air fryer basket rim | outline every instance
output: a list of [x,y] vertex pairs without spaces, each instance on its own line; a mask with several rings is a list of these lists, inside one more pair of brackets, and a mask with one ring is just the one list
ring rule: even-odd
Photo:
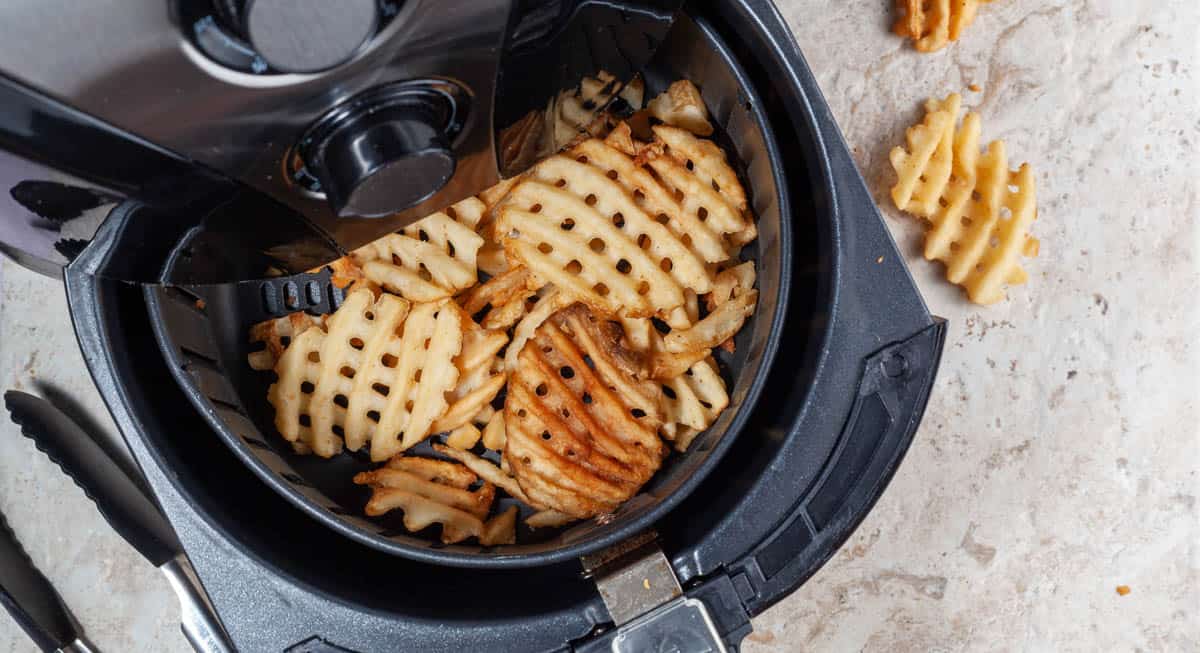
[[[232,433],[222,431],[223,421],[198,393],[189,392],[189,397],[242,460],[276,491],[281,493],[310,516],[346,536],[381,550],[430,563],[472,567],[514,567],[554,564],[608,546],[646,528],[669,511],[699,483],[737,436],[761,390],[782,330],[787,305],[791,248],[788,189],[783,179],[782,164],[760,101],[733,55],[713,29],[702,20],[680,18],[692,23],[738,86],[736,102],[749,110],[757,133],[765,147],[780,217],[778,259],[771,263],[779,267],[778,287],[762,354],[752,365],[757,371],[746,383],[747,389],[740,404],[729,409],[736,409],[724,432],[706,452],[701,462],[688,472],[672,491],[654,501],[650,507],[628,516],[622,515],[611,524],[596,527],[594,532],[572,542],[560,543],[553,549],[533,552],[493,553],[458,552],[453,548],[432,548],[407,544],[400,538],[386,538],[340,518],[288,483],[279,482],[278,472],[269,469]],[[172,342],[162,323],[160,300],[147,288],[147,301],[154,316],[154,330],[161,343]],[[187,389],[191,389],[179,361],[173,361],[172,371]],[[763,313],[770,308],[770,299],[759,302]],[[164,344],[163,349],[170,355],[179,351]],[[740,388],[731,388],[732,397]]]

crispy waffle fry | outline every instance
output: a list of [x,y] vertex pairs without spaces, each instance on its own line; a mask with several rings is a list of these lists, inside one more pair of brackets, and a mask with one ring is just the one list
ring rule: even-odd
[[753,287],[756,279],[756,273],[753,261],[747,261],[719,272],[714,280],[714,290],[705,297],[706,309],[711,312],[724,303],[745,291]]
[[444,461],[414,457],[395,457],[384,467],[373,471],[359,473],[353,478],[356,484],[371,486],[373,491],[365,509],[367,516],[378,516],[396,509],[404,510],[403,522],[406,529],[415,533],[435,523],[442,526],[441,540],[445,543],[454,543],[477,536],[482,544],[512,543],[514,532],[510,522],[515,522],[515,515],[506,513],[485,522],[495,495],[494,485],[484,482],[475,492],[468,489],[478,478],[463,466]]
[[269,388],[268,399],[276,410],[276,429],[291,442],[301,441],[319,455],[329,457],[341,450],[343,433],[347,447],[355,451],[370,438],[372,459],[384,460],[422,440],[447,407],[446,394],[455,389],[460,374],[454,362],[463,346],[464,319],[460,309],[452,303],[417,304],[411,311],[408,302],[386,294],[376,300],[364,289],[352,292],[340,309],[327,319],[328,332],[310,328],[293,341],[275,367],[279,380]]
[[685,243],[643,211],[625,188],[595,167],[562,155],[545,160],[531,171],[531,177],[514,187],[499,212],[497,228],[507,250],[537,276],[556,285],[562,291],[602,311],[644,316],[683,304],[685,287],[706,293],[711,284],[702,261],[688,249]]
[[491,329],[503,329],[513,325],[527,312],[527,302],[544,283],[523,266],[517,266],[506,271],[473,288],[459,298],[460,303],[468,314],[475,315],[485,309],[489,309],[482,322],[483,327]]
[[669,125],[685,129],[694,134],[702,136],[710,136],[714,131],[708,120],[708,112],[698,90],[690,80],[678,80],[670,85],[667,90],[649,102],[647,108],[651,115]]
[[[629,125],[622,123],[616,127],[603,142],[591,140],[581,143],[572,149],[572,154],[586,157],[589,164],[602,170],[610,177],[615,174],[618,181],[628,189],[645,212],[666,225],[668,229],[698,256],[707,262],[722,261],[729,257],[720,221],[708,221],[708,209],[695,201],[689,202],[657,179],[651,172],[633,158],[638,155],[641,145],[632,140]],[[740,221],[737,225],[726,222],[724,226],[741,229]]]
[[465,326],[462,348],[454,363],[459,372],[457,386],[446,396],[451,403],[445,413],[433,423],[431,430],[435,433],[457,429],[467,424],[490,404],[504,384],[505,378],[502,362],[496,355],[509,340],[504,332],[481,329],[464,313],[460,313],[460,318]]
[[516,480],[511,475],[487,460],[474,454],[469,451],[442,445],[434,444],[433,447],[435,451],[460,463],[486,481],[502,489],[510,495],[539,510],[543,506],[529,499]]
[[248,354],[248,361],[251,368],[260,371],[273,369],[276,363],[292,340],[309,328],[321,326],[321,318],[300,311],[280,318],[259,323],[251,327],[249,343],[263,343],[264,349]]
[[518,355],[543,322],[560,309],[565,307],[571,303],[570,297],[551,286],[547,286],[542,290],[539,298],[514,328],[512,341],[505,353],[505,369],[510,373],[516,370],[518,365]]
[[475,198],[468,198],[441,212],[433,214],[405,228],[402,233],[390,234],[355,251],[352,256],[367,279],[412,301],[429,302],[448,297],[475,284],[477,279],[476,255],[485,242],[474,231],[485,211],[484,203]]
[[468,422],[456,428],[449,432],[446,438],[447,445],[456,449],[463,450],[468,450],[475,446],[481,437],[481,433],[479,429],[468,421]]
[[664,383],[671,391],[665,391],[665,420],[661,431],[674,445],[678,451],[686,451],[695,437],[712,424],[720,413],[728,406],[729,398],[714,361],[710,358],[696,363],[682,375]]
[[503,412],[495,412],[487,421],[484,429],[482,433],[482,442],[486,448],[498,451],[503,450],[505,439],[505,426]]
[[640,367],[638,357],[621,347],[619,325],[598,319],[579,304],[565,309],[542,325],[521,351],[519,372],[511,377],[505,408],[506,440],[504,453],[520,486],[531,500],[579,518],[610,512],[646,482],[660,464],[664,449],[657,435],[661,389],[630,374],[630,368]]
[[897,17],[892,30],[898,35],[913,39],[915,49],[922,52],[933,52],[943,49],[949,42],[958,40],[963,30],[973,22],[980,4],[992,1],[990,0],[896,0]]
[[757,231],[754,222],[746,213],[747,205],[744,191],[726,160],[723,152],[714,144],[698,139],[687,131],[661,124],[652,128],[658,140],[639,154],[639,160],[644,160],[689,213],[695,213],[702,222],[710,223],[728,238],[732,245],[739,246],[756,239]]
[[980,157],[980,117],[968,112],[959,130],[954,130],[961,100],[955,93],[942,101],[929,100],[924,124],[909,129],[909,152],[897,146],[890,155],[899,179],[892,192],[897,207],[927,219],[932,226],[927,233],[924,254],[928,260],[941,260],[947,265],[947,279],[964,287],[973,303],[990,304],[1005,298],[1004,285],[1025,283],[1027,275],[1020,264],[1020,256],[1036,256],[1040,243],[1028,232],[1037,215],[1035,177],[1026,163],[1014,172],[1009,170],[1004,142],[994,140]]
[[560,512],[553,510],[542,510],[529,516],[524,522],[529,527],[534,529],[543,528],[552,528],[565,526],[578,520],[576,517]]
[[688,329],[674,329],[664,337],[665,350],[672,353],[689,352],[708,349],[719,345],[736,334],[741,328],[745,321],[753,312],[757,299],[758,291],[752,289],[727,301],[719,306],[711,313]]
[[514,544],[516,540],[515,526],[518,513],[518,507],[514,505],[484,522],[483,529],[478,537],[481,545],[486,546],[493,546],[509,544]]

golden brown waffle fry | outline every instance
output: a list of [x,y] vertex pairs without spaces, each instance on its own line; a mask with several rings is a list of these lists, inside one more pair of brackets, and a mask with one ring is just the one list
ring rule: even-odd
[[468,422],[450,431],[446,437],[446,442],[448,446],[461,450],[468,450],[475,446],[481,437],[481,433],[479,429],[468,421]]
[[687,329],[674,329],[663,338],[666,351],[676,353],[704,350],[717,346],[735,335],[741,328],[747,318],[753,313],[758,295],[757,290],[752,289],[723,303],[704,318]]
[[656,433],[660,418],[661,389],[655,384],[639,380],[630,371],[641,366],[639,357],[621,347],[619,325],[599,319],[578,303],[562,311],[543,324],[520,352],[518,373],[511,375],[505,409],[506,441],[504,454],[527,497],[552,509],[581,518],[610,512],[637,491],[659,466],[665,451]]
[[957,41],[963,30],[973,22],[980,4],[992,1],[990,0],[896,0],[897,17],[892,30],[898,35],[913,39],[915,49],[922,52],[934,52],[943,48],[951,41]]
[[690,80],[678,80],[670,85],[667,90],[649,102],[647,108],[651,115],[669,125],[681,128],[700,136],[710,136],[714,131],[708,120],[708,112],[698,90]]
[[352,256],[367,279],[412,301],[427,302],[443,299],[475,284],[477,279],[476,256],[485,241],[473,231],[483,216],[485,206],[477,198],[469,198],[449,208],[446,213],[435,213],[405,228],[402,233],[390,234],[355,251]]
[[968,113],[956,133],[955,125],[961,100],[956,93],[941,101],[929,100],[925,122],[909,130],[909,152],[897,146],[890,155],[899,180],[891,192],[897,207],[924,218],[932,225],[927,233],[924,254],[928,260],[942,260],[947,266],[947,279],[965,288],[972,302],[990,304],[1005,298],[1004,285],[1025,283],[1027,276],[1020,264],[1020,256],[1036,257],[1040,243],[1028,232],[1037,215],[1035,179],[1027,163],[1014,172],[1009,170],[1004,142],[994,140],[980,157],[980,119],[977,113]]
[[[710,185],[701,197],[688,197],[681,185],[691,188],[703,186],[704,182],[691,178],[684,161],[682,165],[673,157],[661,155],[662,147],[655,148],[633,141],[628,124],[622,123],[615,128],[603,142],[585,141],[573,149],[572,154],[587,156],[589,164],[600,168],[610,175],[616,174],[621,183],[631,190],[635,198],[648,214],[655,216],[656,221],[662,222],[695,253],[707,262],[723,261],[729,257],[729,249],[723,235],[753,228],[753,221],[730,216],[729,206]],[[648,169],[643,165],[649,156],[660,160],[658,167]],[[670,171],[674,182],[661,179],[659,168]],[[753,237],[741,235],[740,240]]]
[[729,399],[724,383],[717,371],[715,362],[710,358],[696,363],[682,375],[664,383],[671,390],[666,395],[664,424],[661,430],[678,451],[686,451],[695,437],[710,425],[728,405]]
[[459,301],[467,313],[473,316],[487,308],[489,312],[483,317],[482,326],[491,329],[504,329],[515,324],[527,311],[527,302],[537,291],[544,284],[523,266],[516,266],[461,295]]
[[560,292],[552,286],[546,286],[540,292],[539,298],[522,319],[514,326],[512,341],[505,353],[505,368],[510,374],[517,369],[519,354],[527,342],[546,319],[572,302],[570,296]]
[[524,522],[529,528],[549,528],[565,526],[579,519],[567,514],[552,510],[542,510],[529,516]]
[[504,384],[505,378],[502,362],[496,355],[509,340],[504,332],[481,329],[463,312],[459,316],[465,326],[462,348],[454,363],[459,372],[457,386],[447,395],[450,405],[444,414],[435,421],[431,428],[432,433],[454,430],[470,423],[495,397]]
[[500,451],[504,449],[505,435],[505,426],[503,412],[496,412],[486,421],[486,425],[482,433],[482,440],[485,447],[493,450]]
[[395,457],[380,469],[357,474],[353,479],[356,484],[369,485],[373,491],[365,509],[367,516],[379,516],[397,508],[404,511],[403,523],[406,529],[416,532],[436,523],[442,526],[441,540],[445,543],[456,543],[471,537],[478,537],[483,545],[511,543],[513,530],[508,524],[515,521],[515,515],[506,513],[484,522],[494,500],[495,488],[485,481],[475,492],[468,489],[478,478],[463,466],[444,461],[414,457]]
[[497,229],[507,251],[539,277],[575,298],[605,312],[645,316],[683,304],[685,287],[705,293],[711,285],[704,265],[681,240],[639,208],[632,194],[600,169],[565,156],[555,156],[534,167],[529,178],[514,187],[499,210]]
[[260,371],[271,370],[292,340],[307,329],[321,326],[321,318],[300,311],[277,319],[265,321],[254,325],[250,332],[249,343],[263,343],[265,349],[248,354],[248,361],[251,368]]
[[279,380],[269,388],[268,398],[276,410],[276,427],[285,439],[304,442],[316,453],[326,458],[339,452],[343,433],[346,446],[355,451],[370,438],[372,459],[382,461],[420,441],[429,434],[434,421],[447,410],[446,394],[455,389],[460,374],[454,362],[462,348],[465,327],[461,309],[448,302],[411,305],[399,298],[384,294],[376,301],[366,289],[352,292],[343,305],[327,321],[328,333],[310,328],[294,340],[275,367]]
[[539,504],[530,500],[514,478],[498,466],[485,459],[474,454],[469,451],[442,445],[434,444],[433,447],[435,451],[460,463],[486,481],[502,489],[510,495],[535,508],[544,507]]

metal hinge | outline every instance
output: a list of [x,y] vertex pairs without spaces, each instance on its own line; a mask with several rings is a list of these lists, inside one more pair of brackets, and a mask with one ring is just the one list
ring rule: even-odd
[[650,530],[598,553],[582,557],[585,577],[593,579],[618,631],[609,635],[610,650],[617,653],[653,650],[668,653],[683,653],[726,652],[726,647],[704,602],[684,595],[673,568],[657,543],[657,534]]

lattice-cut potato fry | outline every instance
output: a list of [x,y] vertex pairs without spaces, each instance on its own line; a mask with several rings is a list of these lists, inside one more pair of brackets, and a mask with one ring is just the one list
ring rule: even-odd
[[490,329],[506,329],[514,324],[524,316],[528,308],[528,301],[545,284],[532,274],[528,268],[519,265],[504,272],[473,288],[459,297],[458,301],[469,315],[475,315],[486,308],[489,309],[482,319],[482,327]]
[[514,187],[499,212],[497,229],[508,251],[536,275],[576,298],[604,312],[646,316],[684,303],[684,288],[706,293],[711,284],[703,261],[694,255],[682,240],[640,208],[631,192],[601,170],[582,161],[558,155],[539,164],[530,173],[530,178]]
[[708,262],[725,260],[729,256],[722,232],[714,224],[706,222],[707,212],[702,218],[699,212],[700,206],[683,202],[673,191],[663,184],[646,168],[634,159],[642,146],[633,141],[628,124],[620,123],[604,141],[588,140],[575,146],[571,153],[578,157],[586,157],[588,164],[598,168],[611,178],[615,175],[616,180],[628,189],[645,212],[664,225],[699,257]]
[[456,543],[471,537],[479,537],[483,543],[484,536],[503,539],[502,524],[489,530],[484,520],[491,508],[495,493],[494,485],[485,482],[475,491],[467,489],[479,479],[465,467],[450,462],[425,458],[400,456],[390,460],[386,466],[372,471],[359,473],[354,478],[355,484],[371,486],[372,495],[364,510],[368,516],[379,516],[396,509],[404,510],[403,524],[408,531],[416,532],[434,524],[442,525],[441,539],[445,543]]
[[666,395],[664,423],[660,430],[673,444],[678,451],[686,451],[697,434],[710,426],[730,402],[724,383],[717,370],[715,362],[709,358],[697,362],[683,374],[664,383],[672,391]]
[[474,230],[486,211],[483,202],[476,198],[469,198],[446,209],[459,219],[442,212],[435,213],[407,227],[400,233],[390,234],[358,249],[351,256],[369,280],[412,301],[428,302],[446,298],[475,284],[477,280],[477,253],[485,242]]
[[446,444],[451,447],[461,450],[468,450],[475,446],[481,436],[481,431],[475,426],[469,422],[463,424],[449,432],[446,437]]
[[572,298],[551,285],[543,288],[538,299],[521,320],[514,327],[512,340],[505,354],[505,369],[510,374],[517,369],[519,353],[541,324],[556,312],[572,303]]
[[279,378],[268,391],[268,400],[276,408],[276,426],[281,435],[291,442],[302,441],[317,454],[327,458],[339,452],[343,443],[354,451],[370,440],[373,460],[385,460],[427,437],[434,422],[447,410],[446,394],[454,390],[460,374],[454,361],[462,349],[464,325],[461,309],[449,302],[411,305],[401,298],[383,294],[377,301],[367,289],[353,291],[339,309],[326,320],[327,332],[310,328],[293,341],[274,368]]
[[435,444],[433,446],[435,451],[458,462],[487,482],[501,488],[511,496],[518,499],[536,509],[545,508],[540,503],[530,500],[515,478],[498,466],[489,461],[466,450]]
[[952,94],[940,103],[932,99],[927,106],[928,111],[923,122],[908,129],[905,134],[910,152],[901,147],[892,148],[890,160],[899,177],[897,184],[892,187],[891,195],[897,207],[923,217],[929,217],[936,209],[952,173],[955,125],[961,104],[961,97],[957,94]]
[[258,371],[271,370],[289,345],[291,340],[310,328],[321,327],[322,318],[299,311],[279,318],[255,324],[250,330],[249,343],[263,343],[264,349],[248,354],[248,362],[251,368]]
[[717,346],[735,335],[741,328],[745,321],[754,311],[758,294],[757,290],[752,289],[725,302],[690,328],[686,329],[674,329],[664,337],[665,350],[675,353],[704,350]]
[[446,395],[450,404],[444,414],[435,421],[431,428],[434,433],[454,430],[469,424],[495,397],[503,386],[506,378],[502,362],[497,355],[508,341],[507,335],[502,331],[482,329],[472,321],[466,313],[460,310],[460,319],[464,327],[461,353],[453,361],[458,370],[458,382],[452,391]]
[[[926,105],[929,112],[922,127],[931,125],[942,130],[932,146],[934,129],[919,131],[915,139],[910,135],[910,153],[896,147],[891,159],[900,180],[892,191],[897,207],[926,218],[931,226],[927,232],[924,255],[927,259],[944,261],[949,280],[964,287],[971,301],[982,304],[994,303],[1005,297],[1004,286],[1024,283],[1028,276],[1020,264],[1020,258],[1037,256],[1040,243],[1028,232],[1037,215],[1035,178],[1027,164],[1016,171],[1010,171],[1004,142],[994,140],[980,156],[980,119],[977,113],[967,113],[960,128],[955,129],[959,107],[958,95],[952,95],[942,101],[930,100]],[[922,184],[920,201],[916,201],[916,190],[918,183]]]
[[719,306],[739,295],[746,290],[753,288],[756,280],[756,273],[753,261],[747,261],[740,264],[724,269],[715,276],[713,290],[705,297],[706,307],[709,312],[713,311]]
[[557,511],[583,518],[610,512],[635,493],[660,465],[665,449],[655,431],[660,423],[661,388],[655,383],[639,380],[631,371],[641,367],[636,355],[622,348],[620,326],[597,317],[578,303],[543,323],[521,351],[519,370],[511,376],[505,407],[506,440],[504,456],[528,498]]
[[571,515],[553,510],[542,510],[531,515],[523,521],[529,527],[534,529],[543,528],[552,528],[565,526],[579,520]]
[[[714,144],[701,140],[684,130],[663,125],[653,127],[657,140],[639,154],[638,160],[647,163],[661,181],[675,196],[686,211],[693,212],[704,222],[709,223],[726,236],[731,246],[738,247],[757,238],[757,228],[747,209],[746,197],[734,171],[730,168],[723,152]],[[673,148],[666,138],[675,143]]]
[[486,425],[482,433],[482,441],[485,447],[492,450],[499,451],[503,450],[506,436],[504,418],[503,412],[497,411],[486,421]]
[[976,15],[979,5],[992,0],[896,0],[897,17],[892,30],[898,35],[913,39],[915,49],[922,52],[933,52],[943,49],[950,41],[957,41],[963,32],[973,21]]
[[670,85],[666,91],[651,100],[647,105],[647,110],[656,118],[669,125],[684,129],[699,136],[710,136],[714,131],[708,119],[708,112],[699,91],[690,80],[678,80]]

